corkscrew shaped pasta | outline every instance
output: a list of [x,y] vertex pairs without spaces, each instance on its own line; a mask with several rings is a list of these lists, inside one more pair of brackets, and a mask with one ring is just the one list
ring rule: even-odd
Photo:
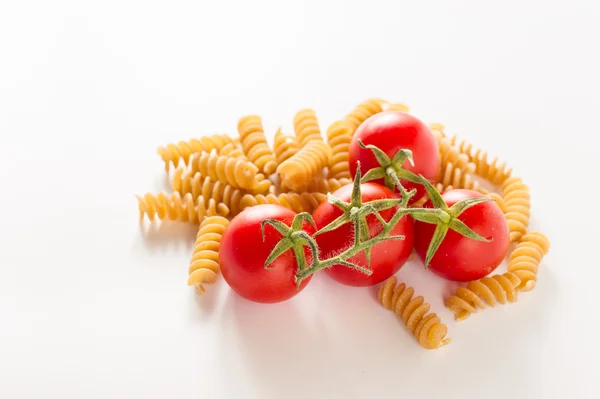
[[173,179],[173,190],[180,193],[182,195],[191,194],[194,200],[201,196],[206,200],[212,199],[218,204],[223,204],[227,206],[230,211],[229,215],[234,216],[241,212],[241,198],[249,192],[243,190],[234,188],[230,185],[223,183],[219,181],[215,182],[208,177],[203,177],[199,172],[190,177],[187,171],[182,179]]
[[222,156],[226,156],[234,158],[246,158],[246,156],[243,151],[239,146],[238,144],[234,143],[230,143],[226,145],[219,151],[218,150],[218,155]]
[[504,200],[501,195],[491,192],[492,193],[487,193],[487,196],[495,200],[496,203],[502,212],[505,213],[505,209]]
[[352,137],[352,131],[350,126],[344,121],[335,121],[327,130],[327,141],[332,151],[332,156],[329,165],[329,176],[336,179],[346,178],[350,178],[349,165],[349,148]]
[[326,179],[316,178],[311,181],[306,190],[310,192],[318,192],[326,194],[334,192],[341,187],[352,183],[352,179],[346,178],[342,178],[338,179],[334,178],[330,178]]
[[445,306],[451,310],[455,315],[456,320],[463,320],[469,317],[473,313],[477,312],[477,308],[483,309],[487,306],[494,307],[497,302],[504,304],[507,302],[516,302],[517,298],[517,288],[521,282],[520,278],[514,273],[508,272],[503,274],[497,274],[492,276],[469,282],[466,287],[458,287],[455,294],[446,299]]
[[392,104],[388,104],[386,108],[385,106],[385,111],[398,111],[408,113],[410,110],[408,106],[404,104],[400,103],[394,103]]
[[530,194],[528,186],[525,185],[520,178],[512,177],[505,181],[502,187],[502,193],[504,201],[505,215],[508,223],[510,235],[510,242],[518,241],[526,232],[530,216]]
[[323,141],[320,130],[317,117],[315,113],[312,109],[304,109],[298,112],[297,112],[293,120],[293,124],[296,137],[301,148],[307,145],[311,141],[315,140],[319,141]]
[[407,287],[403,282],[396,287],[397,278],[393,276],[388,279],[380,288],[378,294],[378,300],[386,309],[394,311],[395,314],[401,318],[409,331],[417,340],[422,347],[428,349],[435,349],[450,343],[450,338],[445,338],[447,334],[447,326],[441,322],[440,318],[434,313],[428,313],[430,309],[430,305],[424,302],[424,298],[420,296],[413,298],[414,290],[412,287]]
[[137,196],[140,214],[140,221],[141,223],[146,215],[151,222],[155,219],[197,223],[201,223],[205,217],[209,216],[220,215],[225,216],[229,213],[229,209],[223,204],[218,204],[212,199],[206,201],[200,196],[195,202],[191,194],[187,194],[182,197],[178,192],[169,195],[163,191],[155,195],[148,193],[143,196]]
[[238,129],[243,150],[249,160],[255,164],[264,174],[268,176],[275,172],[278,164],[276,160],[275,155],[269,146],[265,136],[261,118],[256,115],[249,115],[240,119],[238,123]]
[[344,120],[350,127],[352,135],[356,130],[365,120],[374,115],[383,111],[383,105],[386,104],[386,101],[376,98],[372,98],[364,101],[356,106],[353,111],[348,114],[344,119]]
[[165,164],[165,170],[168,172],[170,168],[171,164],[175,167],[179,166],[180,161],[187,165],[192,155],[203,151],[208,152],[212,151],[214,149],[218,151],[226,145],[231,143],[236,144],[237,140],[225,134],[214,134],[214,135],[202,137],[198,139],[192,139],[188,141],[181,141],[176,144],[168,144],[167,146],[158,148],[157,152],[162,158]]
[[282,133],[281,129],[278,129],[275,134],[274,139],[274,150],[277,161],[279,165],[299,151],[300,147],[296,138],[295,137],[286,135]]
[[220,216],[212,216],[206,218],[200,225],[196,239],[188,272],[188,286],[195,286],[196,290],[199,294],[203,295],[205,291],[203,284],[212,284],[216,282],[217,276],[220,271],[219,254],[220,242],[223,234],[229,223],[228,219]]
[[512,272],[520,278],[521,282],[517,289],[521,291],[529,291],[535,288],[537,277],[538,269],[542,259],[548,252],[550,247],[550,242],[546,236],[539,232],[527,232],[520,240],[514,251],[510,254],[508,264],[508,271]]
[[319,204],[327,199],[326,194],[309,192],[297,193],[290,192],[277,195],[270,193],[266,195],[252,195],[248,194],[244,195],[239,206],[242,210],[248,207],[264,204],[274,204],[283,206],[298,213],[303,212],[312,212]]
[[[190,161],[189,176],[195,175],[195,173],[200,172],[202,176],[208,176],[214,181],[219,181],[230,185],[235,188],[239,188],[247,190],[253,193],[265,193],[270,185],[270,183],[259,171],[258,167],[248,160],[244,158],[235,158],[228,156],[218,156],[214,150],[210,153],[203,152],[194,155]],[[177,178],[178,173],[183,177],[179,171],[176,171],[173,180]]]
[[331,158],[331,149],[325,142],[317,140],[311,140],[296,154],[281,164],[277,167],[277,172],[281,179],[282,184],[296,191],[304,191],[304,189],[309,183],[322,169],[328,165]]

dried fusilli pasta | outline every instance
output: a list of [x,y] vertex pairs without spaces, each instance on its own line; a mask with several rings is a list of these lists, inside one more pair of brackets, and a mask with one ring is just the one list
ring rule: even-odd
[[234,143],[229,143],[222,148],[218,151],[218,155],[223,156],[228,156],[234,158],[246,158],[246,156],[243,151],[238,144]]
[[510,234],[510,242],[518,241],[525,233],[529,222],[530,212],[530,194],[528,186],[525,185],[520,178],[512,177],[505,181],[502,186],[502,193],[504,201],[505,215],[508,223]]
[[329,176],[336,179],[345,178],[350,178],[349,167],[349,148],[352,137],[352,131],[350,126],[344,121],[336,121],[327,128],[327,141],[332,151],[332,156],[329,165]]
[[398,111],[408,113],[410,110],[408,106],[404,104],[400,103],[392,103],[394,104],[389,104],[385,107],[385,111]]
[[228,219],[220,216],[212,216],[206,218],[201,224],[197,234],[191,261],[188,272],[189,273],[188,286],[196,286],[196,291],[200,294],[204,294],[205,290],[202,284],[212,284],[216,282],[217,276],[220,271],[219,256],[219,249],[222,236],[229,223]]
[[394,311],[395,314],[400,317],[412,335],[414,335],[421,346],[427,349],[436,349],[449,343],[450,339],[446,337],[448,331],[446,326],[435,313],[428,313],[430,309],[430,305],[424,302],[424,298],[420,296],[413,298],[414,290],[412,287],[407,287],[403,282],[396,287],[397,278],[393,276],[388,279],[380,288],[378,294],[378,300],[385,308]]
[[148,193],[143,196],[136,196],[139,204],[140,218],[140,222],[147,216],[152,222],[156,217],[160,220],[168,220],[197,223],[201,223],[206,216],[220,215],[225,216],[229,213],[229,209],[223,204],[218,204],[212,199],[205,201],[203,197],[199,197],[195,201],[191,194],[187,194],[182,197],[177,191],[170,195],[164,192],[161,192],[155,195]]
[[504,200],[501,195],[491,192],[486,194],[488,195],[487,196],[495,200],[496,203],[502,212],[505,213],[505,209]]
[[[220,181],[228,184],[236,188],[241,188],[256,193],[265,193],[271,183],[259,172],[259,168],[246,158],[235,158],[227,156],[219,156],[213,151],[210,153],[202,152],[194,155],[190,161],[190,167],[187,173],[189,173],[188,177],[193,176],[198,172],[203,176],[208,176],[214,181]],[[175,180],[176,176],[172,178]],[[176,171],[176,174],[180,171]]]
[[323,141],[320,130],[317,117],[315,113],[312,109],[304,109],[298,112],[297,112],[293,120],[294,131],[300,147],[306,146],[309,142],[314,140]]
[[240,207],[242,210],[248,207],[263,204],[272,204],[281,205],[298,213],[301,212],[311,212],[322,202],[326,200],[326,195],[322,193],[305,192],[301,193],[296,193],[290,192],[277,195],[271,193],[266,195],[252,195],[248,194],[244,195],[240,203]]
[[262,119],[256,115],[249,115],[240,119],[238,123],[238,129],[243,150],[247,157],[251,161],[264,173],[268,176],[274,173],[278,165],[274,154],[267,142],[262,124]]
[[477,312],[477,308],[485,309],[486,305],[493,308],[497,302],[504,304],[507,302],[516,302],[517,298],[517,288],[521,282],[520,278],[514,273],[509,272],[502,274],[497,274],[492,276],[469,282],[466,287],[458,287],[455,294],[445,300],[446,307],[450,309],[454,313],[457,320],[463,320],[469,317],[473,313]]
[[356,106],[353,111],[348,114],[344,119],[344,120],[350,127],[352,135],[356,130],[365,120],[374,115],[383,111],[383,105],[387,103],[383,100],[376,98],[372,98],[364,101]]
[[318,192],[326,194],[334,192],[341,187],[352,183],[352,180],[348,178],[339,178],[341,179],[331,178],[326,179],[322,178],[316,178],[311,181],[306,190],[310,192]]
[[323,168],[327,166],[331,158],[331,149],[325,142],[317,140],[311,140],[296,154],[278,166],[277,171],[281,179],[282,184],[297,191],[302,191],[309,183]]
[[529,291],[535,288],[537,277],[538,268],[544,255],[548,253],[550,245],[548,238],[540,232],[527,232],[520,240],[515,249],[509,256],[508,266],[508,270],[514,273],[520,278],[521,282],[517,289],[521,291]]
[[187,171],[182,179],[173,179],[172,185],[174,191],[178,192],[182,195],[191,194],[194,200],[201,196],[206,200],[212,199],[218,204],[223,204],[227,206],[230,211],[229,215],[234,216],[241,212],[240,203],[242,197],[249,192],[235,188],[225,183],[212,181],[209,177],[203,177],[199,172],[190,177]]
[[205,136],[198,139],[192,139],[188,141],[181,141],[176,144],[168,144],[167,146],[158,148],[157,152],[162,158],[165,164],[165,170],[168,172],[172,163],[176,168],[182,160],[184,164],[188,164],[191,155],[204,151],[209,152],[214,149],[218,151],[226,145],[232,143],[237,143],[237,140],[225,134],[215,134],[210,136]]
[[274,141],[274,150],[277,162],[280,164],[292,156],[299,151],[300,147],[296,138],[292,136],[286,135],[279,129],[275,132]]

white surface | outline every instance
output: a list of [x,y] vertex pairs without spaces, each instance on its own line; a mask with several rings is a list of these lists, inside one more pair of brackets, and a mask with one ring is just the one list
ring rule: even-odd
[[[598,397],[598,258],[594,255],[600,235],[593,203],[583,192],[597,193],[598,136],[600,4],[596,1],[526,1],[482,2],[474,1],[307,2],[151,2],[7,1],[0,6],[0,174],[2,182],[0,236],[0,398],[365,398],[386,397],[503,398]],[[531,187],[533,202],[532,228],[545,232],[552,241],[551,253],[544,259],[536,291],[521,295],[519,303],[486,310],[457,325],[442,304],[445,283],[413,263],[398,273],[424,295],[449,326],[452,344],[438,351],[423,351],[392,314],[376,305],[372,290],[342,287],[321,276],[291,302],[269,306],[254,305],[234,296],[222,280],[200,299],[185,284],[194,228],[168,225],[146,237],[140,232],[135,194],[166,188],[163,167],[156,146],[214,131],[235,132],[236,120],[245,113],[261,113],[271,135],[280,123],[290,129],[293,113],[303,107],[314,107],[324,125],[346,114],[357,103],[372,95],[408,103],[414,114],[429,122],[436,121],[507,160]]]

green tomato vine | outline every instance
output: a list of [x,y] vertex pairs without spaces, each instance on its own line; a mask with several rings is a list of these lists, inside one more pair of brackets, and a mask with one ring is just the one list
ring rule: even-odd
[[[458,219],[465,210],[482,202],[493,201],[493,198],[483,197],[466,199],[448,207],[440,194],[427,179],[403,168],[405,162],[413,163],[412,152],[407,149],[400,149],[391,160],[379,147],[371,145],[366,146],[359,140],[360,148],[372,150],[380,166],[369,170],[361,179],[361,170],[359,162],[353,184],[350,202],[345,202],[329,193],[327,197],[328,202],[342,210],[342,215],[310,236],[302,227],[305,220],[317,228],[311,213],[304,212],[297,214],[289,227],[283,222],[271,219],[262,221],[261,232],[264,240],[265,225],[270,225],[281,234],[282,238],[276,245],[265,262],[265,269],[281,255],[290,249],[294,252],[298,267],[295,284],[299,287],[303,280],[320,270],[336,265],[341,265],[368,275],[372,275],[373,270],[347,261],[353,256],[363,251],[369,264],[371,248],[381,242],[388,240],[403,240],[404,236],[391,234],[392,230],[403,216],[410,215],[414,220],[437,225],[426,254],[425,267],[427,267],[450,229],[468,238],[479,241],[490,241],[476,233]],[[350,222],[354,230],[354,244],[340,254],[321,260],[319,249],[315,239],[317,235],[332,231]],[[383,178],[387,187],[400,192],[400,199],[381,199],[362,203],[361,183]],[[404,180],[423,185],[434,208],[408,208],[408,202],[416,194],[416,190],[406,191],[400,180]],[[374,215],[384,228],[375,237],[369,237],[369,231],[366,219],[368,215]],[[393,217],[387,223],[378,212],[396,207]],[[305,255],[305,247],[309,248],[312,259],[309,265]]]

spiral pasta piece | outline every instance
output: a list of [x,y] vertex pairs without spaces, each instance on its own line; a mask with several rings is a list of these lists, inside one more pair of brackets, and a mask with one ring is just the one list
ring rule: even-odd
[[348,178],[339,178],[341,179],[332,178],[324,179],[316,178],[311,181],[306,190],[310,192],[318,192],[326,194],[335,192],[337,190],[341,187],[352,183],[352,180]]
[[316,114],[312,109],[304,109],[296,113],[293,120],[293,124],[296,137],[301,148],[307,145],[311,141],[315,140],[319,141],[323,141]]
[[296,193],[290,192],[277,195],[270,193],[266,195],[254,195],[248,194],[244,195],[240,203],[240,207],[242,210],[248,207],[264,204],[270,204],[281,205],[298,213],[303,212],[311,212],[322,202],[326,200],[327,196],[322,193],[305,192],[301,193]]
[[[188,177],[193,176],[198,172],[203,176],[208,176],[214,181],[219,181],[230,185],[235,188],[239,188],[247,190],[254,193],[262,193],[266,192],[270,184],[259,171],[258,167],[247,159],[243,158],[235,158],[228,156],[218,155],[213,151],[210,153],[202,152],[193,156],[190,162],[190,167],[188,171]],[[183,173],[178,170],[173,177],[174,181],[177,177],[177,173]]]
[[407,113],[411,110],[409,108],[406,104],[398,103],[391,103],[393,104],[388,104],[386,108],[385,107],[385,111],[398,111],[402,112]]
[[370,98],[357,105],[344,119],[344,120],[350,127],[353,135],[356,130],[365,120],[374,115],[378,113],[383,112],[383,105],[386,104],[386,101],[376,98]]
[[504,200],[502,196],[496,193],[490,192],[492,193],[487,193],[487,196],[493,199],[495,199],[494,200],[502,212],[505,213],[505,207]]
[[512,177],[505,181],[502,187],[502,193],[504,201],[505,215],[509,228],[509,236],[511,242],[517,241],[526,233],[529,222],[530,214],[530,194],[528,186],[525,185],[520,178]]
[[225,134],[216,134],[209,136],[205,136],[198,139],[192,139],[188,141],[181,141],[176,144],[169,144],[163,147],[159,147],[157,151],[165,163],[165,170],[169,172],[171,164],[175,167],[179,166],[180,161],[187,165],[192,155],[203,151],[208,152],[212,151],[214,149],[218,151],[226,145],[231,143],[235,144],[237,140]]
[[296,138],[292,136],[284,135],[280,128],[275,132],[274,141],[274,150],[277,161],[279,165],[299,151],[300,147]]
[[234,158],[246,158],[246,156],[243,151],[238,144],[234,143],[229,143],[222,148],[218,151],[218,155],[222,156],[226,156]]
[[249,160],[255,164],[262,172],[268,176],[275,172],[278,164],[276,160],[275,155],[269,146],[265,136],[261,118],[256,115],[248,115],[240,119],[238,123],[238,129],[243,150]]
[[205,201],[204,197],[200,197],[195,201],[191,194],[187,194],[182,197],[178,192],[169,195],[163,191],[157,194],[148,193],[143,196],[137,196],[140,214],[140,221],[141,223],[146,215],[151,222],[155,219],[197,223],[201,223],[205,217],[209,216],[220,215],[225,216],[229,213],[229,209],[223,204],[218,204],[212,199]]
[[517,289],[521,291],[529,291],[535,288],[537,277],[538,269],[542,259],[548,252],[550,247],[550,243],[547,237],[543,234],[539,232],[527,232],[520,240],[515,249],[509,256],[508,267],[508,271],[512,272],[520,278],[521,282]]
[[352,131],[350,126],[344,121],[335,121],[327,130],[327,141],[332,151],[332,155],[329,164],[329,175],[333,178],[337,179],[346,178],[350,178],[349,165],[349,148],[352,137]]
[[446,325],[442,323],[440,318],[434,313],[428,313],[430,309],[430,305],[424,301],[422,296],[413,297],[415,290],[411,287],[407,287],[405,283],[401,283],[397,286],[397,278],[393,275],[381,286],[378,292],[378,300],[386,309],[391,310],[402,319],[408,330],[417,340],[420,345],[426,349],[437,349],[451,342],[450,338],[445,338],[448,330]]
[[331,158],[331,149],[325,142],[317,140],[311,140],[296,154],[278,166],[277,171],[281,179],[282,184],[297,191],[302,191],[308,184],[323,168],[327,166]]
[[206,218],[200,225],[196,238],[188,272],[188,286],[195,286],[196,290],[199,294],[203,295],[205,291],[203,284],[212,284],[216,282],[217,276],[220,271],[219,256],[220,241],[225,230],[229,224],[229,220],[221,216],[212,216]]
[[473,313],[477,312],[478,308],[483,309],[487,307],[494,307],[497,302],[504,304],[507,302],[516,302],[517,298],[517,288],[521,282],[516,273],[509,272],[502,274],[497,274],[492,276],[469,282],[466,287],[458,287],[455,294],[446,299],[445,306],[451,310],[455,315],[456,320],[463,320],[469,317]]

